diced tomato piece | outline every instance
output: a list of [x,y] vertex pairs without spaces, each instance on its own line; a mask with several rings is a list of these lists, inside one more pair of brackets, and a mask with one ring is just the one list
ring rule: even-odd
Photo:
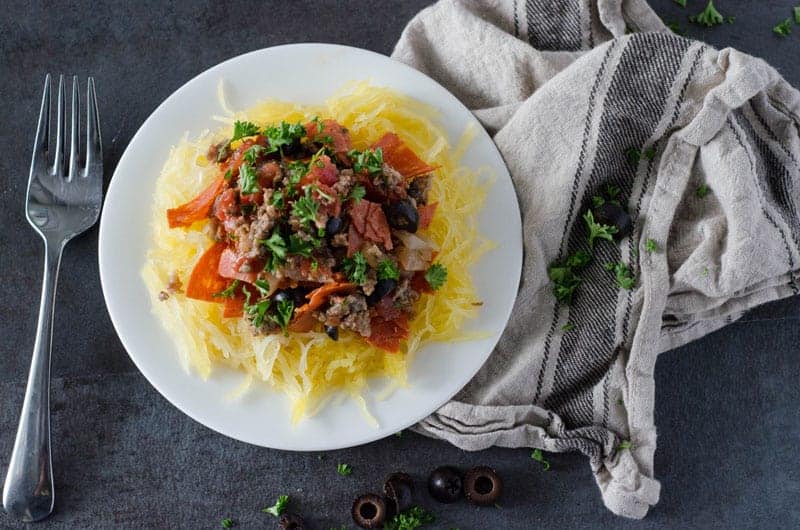
[[354,226],[356,230],[363,239],[374,242],[383,244],[386,250],[393,250],[390,228],[380,204],[363,199],[353,205],[349,212],[352,222],[351,226]]
[[248,283],[252,283],[258,278],[258,271],[250,272],[243,272],[239,270],[243,263],[248,260],[242,258],[233,250],[229,248],[225,248],[220,257],[218,264],[218,272],[221,277],[232,279],[237,279]]
[[416,271],[413,276],[410,283],[410,287],[414,290],[420,293],[427,294],[433,294],[434,292],[425,278],[425,271]]
[[224,176],[221,175],[196,197],[189,202],[175,208],[166,210],[169,228],[182,227],[187,227],[196,222],[208,217],[214,204],[216,198],[223,188],[225,184]]
[[276,177],[280,174],[280,168],[275,161],[267,161],[257,168],[257,174],[260,187],[265,188],[271,188],[274,186]]
[[409,332],[409,325],[408,320],[405,314],[401,314],[399,317],[393,320],[386,320],[378,316],[371,318],[371,336],[366,338],[367,342],[390,353],[398,352],[400,347],[400,342],[408,338]]
[[334,184],[338,181],[338,169],[328,156],[323,154],[316,158],[311,164],[308,172],[300,180],[300,185],[305,185],[319,182],[320,183],[330,186]]
[[308,137],[316,142],[323,143],[333,150],[339,160],[349,165],[349,160],[346,155],[352,148],[352,144],[347,129],[333,119],[322,120],[322,129],[320,132],[317,121],[310,122],[305,125]]
[[387,133],[373,145],[373,149],[381,147],[384,162],[396,170],[407,179],[411,179],[417,176],[427,174],[436,169],[436,166],[432,166],[422,161],[395,133]]
[[221,193],[214,207],[214,214],[219,221],[224,221],[229,218],[238,216],[239,210],[237,203],[237,194],[234,189],[228,188]]
[[227,250],[227,246],[223,243],[217,242],[206,250],[195,265],[188,280],[185,293],[188,298],[213,302],[221,302],[222,300],[214,295],[224,290],[228,285],[230,280],[221,276],[218,271],[222,255]]
[[418,229],[425,229],[429,227],[433,219],[436,210],[439,202],[435,202],[429,204],[418,206],[419,219],[418,224]]
[[263,204],[263,191],[259,190],[251,194],[240,194],[240,200],[241,204],[245,205],[250,204],[259,205]]

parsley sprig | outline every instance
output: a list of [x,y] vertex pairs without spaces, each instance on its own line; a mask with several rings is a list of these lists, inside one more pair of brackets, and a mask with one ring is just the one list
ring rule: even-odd
[[594,243],[596,239],[604,239],[609,241],[613,241],[613,235],[618,232],[618,228],[615,226],[606,225],[595,221],[594,216],[591,210],[587,210],[583,217],[586,223],[589,234],[588,240],[590,248],[594,249]]
[[635,284],[635,279],[632,274],[630,268],[625,264],[621,262],[609,263],[605,264],[606,270],[613,271],[615,274],[617,283],[621,288],[629,290],[633,288]]
[[351,475],[353,471],[351,466],[348,464],[344,463],[341,463],[337,464],[337,473],[342,476],[347,476]]
[[243,162],[239,169],[239,183],[241,194],[246,195],[256,193],[259,189],[258,178],[255,170],[251,163]]
[[234,128],[233,135],[231,140],[234,141],[240,139],[244,137],[256,135],[259,131],[259,127],[253,123],[249,121],[240,121],[236,120],[234,124]]
[[435,516],[430,512],[418,506],[412,506],[412,507],[396,515],[383,525],[384,530],[414,530],[428,524],[435,522]]
[[319,208],[319,203],[314,200],[311,195],[312,191],[310,187],[305,188],[304,196],[298,199],[293,203],[292,214],[300,220],[300,222],[307,225],[314,224],[316,221],[317,215]]
[[425,274],[425,279],[433,290],[439,290],[447,279],[447,268],[439,263],[433,263],[427,270]]
[[377,276],[378,280],[388,279],[397,280],[400,278],[400,271],[395,262],[388,258],[384,258],[378,265],[377,270]]
[[723,16],[716,8],[713,3],[713,0],[709,0],[708,3],[703,11],[696,15],[689,17],[689,20],[694,23],[708,27],[712,27],[718,25],[723,24],[724,20]]
[[229,284],[227,288],[219,292],[212,295],[212,297],[216,297],[231,298],[235,295],[235,290],[238,288],[240,281],[235,279],[231,284]]
[[[777,35],[781,37],[785,37],[791,34],[792,28],[792,20],[789,18],[787,18],[778,24],[773,28],[773,32]],[[797,12],[795,14],[797,17]]]
[[366,170],[368,173],[373,174],[381,172],[383,164],[383,155],[382,148],[373,149],[366,149],[363,151],[358,151],[354,149],[348,152],[348,155],[353,162],[353,168],[355,172],[360,172]]
[[263,299],[258,301],[254,304],[250,304],[250,295],[249,291],[245,291],[245,302],[243,307],[245,314],[251,318],[252,323],[255,328],[259,328],[263,323],[267,315],[271,302],[269,299]]
[[536,461],[541,463],[543,467],[544,471],[548,471],[550,468],[550,462],[545,458],[541,449],[535,448],[531,454],[531,458]]
[[289,500],[289,495],[280,495],[276,502],[273,506],[263,508],[262,512],[271,514],[276,517],[279,517],[286,511]]
[[270,256],[266,263],[265,270],[273,272],[282,264],[284,263],[286,258],[288,249],[285,241],[279,231],[275,230],[268,239],[258,241],[270,251]]
[[296,123],[292,124],[282,121],[277,125],[269,126],[265,128],[264,133],[269,142],[269,148],[270,152],[280,151],[282,155],[284,146],[290,146],[306,135],[306,128],[300,123]]
[[361,285],[366,281],[367,263],[366,259],[362,252],[358,251],[350,258],[344,258],[343,263],[343,269],[345,274],[350,281],[359,285]]
[[275,314],[270,316],[270,319],[277,324],[281,328],[285,335],[288,334],[287,330],[293,314],[294,308],[294,304],[292,300],[285,299],[278,301]]
[[366,191],[363,185],[355,185],[352,189],[348,195],[347,199],[352,199],[356,204],[360,202],[366,194]]

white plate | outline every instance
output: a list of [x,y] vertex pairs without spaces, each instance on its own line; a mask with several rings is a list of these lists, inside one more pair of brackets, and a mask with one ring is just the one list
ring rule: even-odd
[[[327,450],[358,445],[388,436],[421,420],[447,401],[472,378],[491,353],[511,313],[520,277],[522,254],[520,213],[511,179],[497,149],[469,111],[448,91],[418,71],[379,54],[350,47],[322,44],[297,44],[264,49],[230,59],[198,75],[165,100],[143,124],[120,159],[107,193],[99,232],[99,268],[104,295],[113,324],[130,357],[153,386],[174,405],[195,420],[223,434],[255,445],[290,450]],[[481,232],[499,245],[483,257],[472,273],[483,307],[467,327],[490,333],[482,340],[424,346],[409,369],[410,388],[399,390],[381,402],[367,397],[379,427],[368,424],[352,399],[326,406],[318,415],[291,426],[288,399],[257,384],[239,401],[225,398],[242,380],[241,373],[217,367],[208,382],[182,368],[174,343],[151,311],[150,299],[140,274],[150,239],[150,207],[156,179],[171,147],[187,132],[192,136],[220,125],[210,117],[221,114],[217,97],[217,83],[224,78],[229,105],[240,110],[268,97],[305,103],[319,103],[353,78],[368,78],[373,84],[386,86],[439,109],[443,122],[453,146],[470,123],[480,131],[462,161],[467,167],[487,168],[497,177],[480,216]]]

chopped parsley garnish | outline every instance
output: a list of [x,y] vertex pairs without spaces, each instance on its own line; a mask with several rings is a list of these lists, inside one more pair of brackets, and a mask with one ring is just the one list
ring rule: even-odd
[[222,528],[232,528],[235,524],[233,520],[229,518],[224,518],[226,519],[222,519],[221,524]]
[[259,191],[258,179],[256,172],[251,164],[247,163],[242,163],[239,170],[239,182],[241,193],[242,195],[252,194]]
[[288,176],[290,185],[294,186],[298,184],[303,176],[309,171],[309,165],[302,161],[298,160],[299,161],[292,161],[287,164]]
[[433,263],[427,270],[425,274],[425,279],[429,285],[434,290],[438,290],[445,282],[447,278],[447,269],[439,263]]
[[675,2],[676,3],[683,7],[686,7],[687,5],[687,0],[674,0]]
[[275,323],[279,325],[285,334],[288,334],[287,329],[292,317],[294,309],[294,305],[293,300],[285,299],[278,301],[276,309],[276,313],[270,317]]
[[[637,166],[642,159],[647,160],[652,160],[656,154],[656,150],[652,147],[648,148],[643,151],[633,147],[630,147],[626,152],[627,157],[632,166]],[[620,189],[615,187],[618,191]]]
[[377,270],[377,276],[378,280],[388,279],[397,280],[400,278],[400,271],[395,262],[388,258],[384,258],[378,265]]
[[562,326],[561,325],[561,330],[564,331],[571,331],[575,329],[575,325],[573,323],[567,322],[567,323]]
[[363,198],[366,194],[366,190],[365,190],[364,186],[356,184],[352,189],[349,194],[347,198],[352,199],[355,203],[359,203]]
[[309,257],[314,249],[318,247],[321,243],[320,241],[312,238],[306,240],[292,233],[289,238],[288,253],[291,254],[300,255],[305,257]]
[[594,216],[591,210],[587,210],[583,217],[589,231],[589,238],[588,240],[590,248],[594,248],[594,243],[596,239],[604,239],[609,241],[613,241],[613,235],[618,232],[618,228],[615,226],[611,226],[595,222]]
[[343,263],[343,269],[346,276],[352,282],[361,285],[366,281],[367,264],[365,256],[359,251],[350,258],[344,258]]
[[633,446],[631,442],[627,440],[623,440],[625,441],[621,441],[618,445],[618,449],[622,450],[627,449],[631,449]]
[[606,194],[609,200],[614,200],[618,197],[622,190],[617,186],[611,184],[607,184],[605,190]]
[[262,325],[270,305],[270,300],[266,299],[260,300],[254,304],[250,305],[250,292],[245,291],[246,298],[243,309],[246,314],[251,317],[253,326],[257,328]]
[[228,181],[230,181],[232,177],[232,171],[233,170],[229,169],[225,172],[224,177],[224,179]]
[[535,448],[532,453],[530,457],[534,460],[541,463],[545,472],[550,469],[550,465],[549,461],[545,458],[541,449]]
[[306,135],[306,129],[300,122],[292,124],[282,121],[276,126],[269,126],[264,130],[264,134],[269,141],[270,152],[274,152],[278,150],[282,151],[283,146],[290,146]]
[[384,524],[384,530],[414,530],[428,524],[435,522],[435,516],[430,512],[418,506],[414,506],[396,515]]
[[605,204],[605,198],[601,196],[596,195],[592,197],[592,202],[594,207],[597,208]]
[[284,195],[282,190],[275,190],[272,195],[271,200],[271,204],[277,208],[283,208],[284,204]]
[[792,28],[792,21],[790,18],[786,18],[785,20],[778,24],[773,28],[773,32],[778,36],[785,37],[791,34]]
[[239,121],[237,120],[234,124],[234,130],[233,135],[231,140],[234,141],[240,139],[244,137],[256,135],[259,131],[259,127],[253,123],[248,121]]
[[575,291],[582,281],[574,272],[571,267],[557,265],[551,265],[548,269],[548,277],[554,284],[554,295],[558,301],[563,302],[570,303]]
[[351,475],[353,470],[351,466],[345,463],[341,463],[337,464],[337,472],[338,474],[343,476],[347,476]]
[[383,164],[383,153],[381,148],[373,149],[367,149],[360,152],[356,150],[352,150],[347,153],[353,162],[353,168],[355,172],[360,172],[366,170],[368,173],[373,174],[381,172]]
[[218,297],[231,298],[235,295],[235,291],[239,285],[239,280],[234,280],[227,288],[219,292],[212,295],[212,297]]
[[225,143],[220,145],[217,152],[216,160],[217,164],[222,162],[229,157],[231,153],[230,146],[230,140]]
[[696,189],[695,194],[697,197],[701,199],[706,197],[710,191],[710,189],[706,184],[702,184]]
[[584,267],[590,263],[592,258],[591,254],[583,249],[579,249],[571,255],[568,258],[566,262],[567,266],[575,269],[579,269]]
[[293,204],[292,213],[300,222],[308,225],[315,223],[319,207],[319,203],[313,200],[311,196],[311,191],[310,187],[306,187],[304,196],[296,200]]
[[258,241],[270,251],[271,255],[264,269],[273,272],[277,269],[277,267],[285,261],[287,253],[287,248],[286,243],[280,233],[276,229],[268,239]]
[[266,296],[271,292],[271,286],[267,280],[260,279],[256,279],[254,283],[255,286],[259,291],[262,296]]
[[266,152],[266,148],[260,145],[253,145],[245,151],[243,157],[245,161],[251,164],[255,164],[257,157]]
[[647,239],[645,245],[646,251],[649,253],[655,252],[658,250],[658,246],[656,241],[652,239]]
[[797,6],[793,8],[794,18],[796,23],[799,24],[800,24],[800,6]]
[[635,284],[635,279],[632,275],[630,268],[625,264],[621,262],[609,263],[605,264],[606,270],[613,271],[615,274],[617,283],[621,288],[629,290],[633,288]]
[[688,17],[691,22],[709,27],[714,27],[712,26],[723,24],[724,20],[723,15],[714,7],[713,0],[709,0],[705,9],[697,15]]
[[273,506],[263,508],[262,512],[271,514],[276,517],[279,517],[286,511],[289,500],[289,495],[280,495],[276,502]]

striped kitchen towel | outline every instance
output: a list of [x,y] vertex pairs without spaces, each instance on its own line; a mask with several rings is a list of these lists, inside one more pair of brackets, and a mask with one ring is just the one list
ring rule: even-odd
[[[654,366],[657,355],[720,328],[758,304],[796,294],[800,253],[800,94],[765,62],[732,49],[719,50],[669,33],[644,0],[443,0],[423,11],[407,26],[392,56],[438,80],[471,109],[491,133],[510,170],[522,210],[524,241],[523,277],[513,316],[492,357],[468,386],[415,429],[472,451],[492,446],[535,447],[550,451],[580,451],[588,456],[605,505],[616,514],[641,519],[658,500],[660,485],[654,478]],[[616,203],[629,213],[633,231],[621,238],[597,221],[609,218],[625,221]]]

